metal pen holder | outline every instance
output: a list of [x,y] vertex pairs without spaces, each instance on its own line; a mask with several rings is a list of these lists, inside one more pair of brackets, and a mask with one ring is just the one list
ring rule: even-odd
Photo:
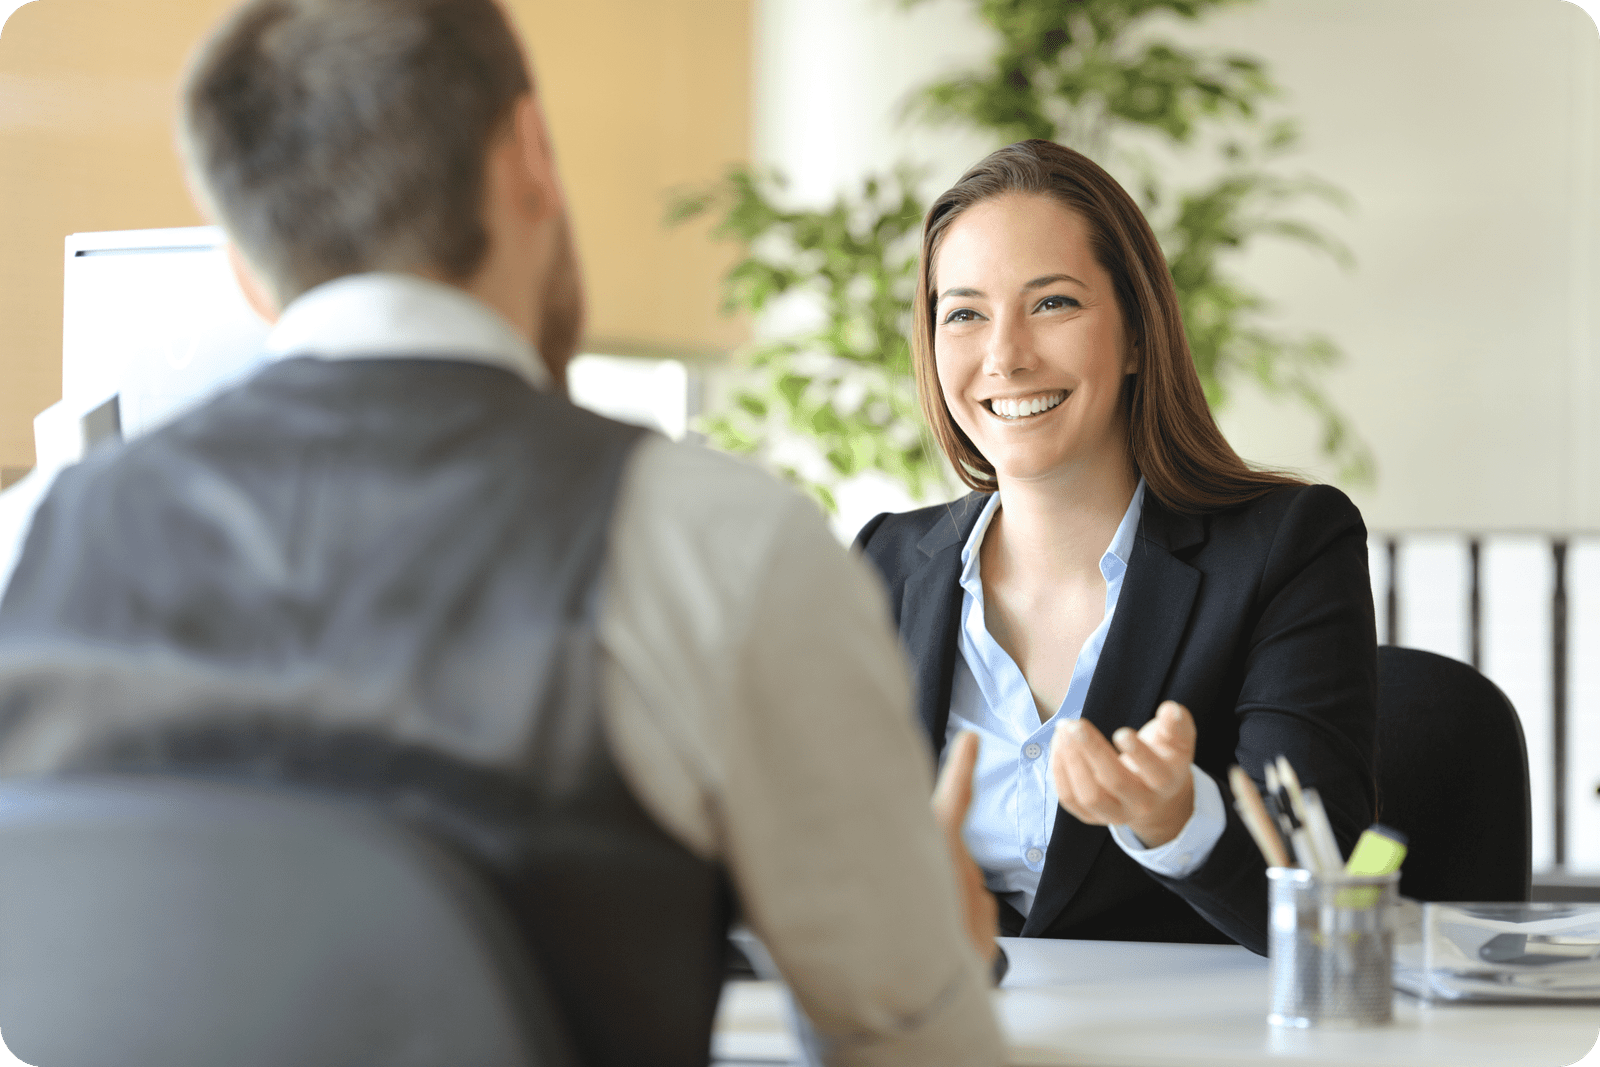
[[1296,868],[1269,868],[1269,888],[1271,1001],[1270,1024],[1286,1027],[1354,1027],[1387,1023],[1392,1017],[1392,966],[1398,873],[1372,877],[1340,876],[1321,880],[1308,870]]

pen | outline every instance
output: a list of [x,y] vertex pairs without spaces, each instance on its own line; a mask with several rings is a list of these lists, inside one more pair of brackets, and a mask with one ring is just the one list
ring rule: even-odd
[[1322,875],[1337,875],[1343,866],[1343,859],[1316,790],[1303,790],[1296,773],[1286,756],[1280,755],[1276,761],[1278,776],[1284,784],[1297,822],[1304,827],[1312,854],[1314,868]]
[[1265,778],[1270,795],[1276,807],[1282,831],[1287,835],[1300,827],[1301,822],[1295,809],[1288,789],[1275,765],[1270,762],[1265,767]]
[[[1293,847],[1296,827],[1278,776],[1272,763],[1268,761],[1264,768],[1264,776],[1267,789],[1263,802],[1276,823],[1280,837],[1280,841],[1288,847]],[[1295,858],[1300,866],[1307,866],[1305,858],[1297,853]]]
[[1303,793],[1296,773],[1286,756],[1279,755],[1275,761],[1278,775],[1283,787],[1294,828],[1292,837],[1297,853],[1302,853],[1304,865],[1320,875],[1337,872],[1337,867],[1330,871],[1310,827],[1308,827]]
[[1292,864],[1282,841],[1253,782],[1240,766],[1234,765],[1229,770],[1229,781],[1234,797],[1235,807],[1270,867],[1288,867]]
[[1299,865],[1318,874],[1323,873],[1323,865],[1306,828],[1297,779],[1290,784],[1294,773],[1285,758],[1280,755],[1274,764],[1267,764],[1268,782],[1274,784],[1275,797],[1284,836],[1290,844]]
[[1313,787],[1303,790],[1302,795],[1306,818],[1306,829],[1318,854],[1319,864],[1327,874],[1337,874],[1343,867],[1343,858],[1318,793]]
[[1303,796],[1298,777],[1292,766],[1285,756],[1279,755],[1275,762],[1278,777],[1286,794],[1297,825],[1303,825],[1305,821]]
[[1290,818],[1283,802],[1282,788],[1272,762],[1268,762],[1264,768],[1264,777],[1266,788],[1265,800],[1278,825],[1280,832],[1286,838],[1293,828]]

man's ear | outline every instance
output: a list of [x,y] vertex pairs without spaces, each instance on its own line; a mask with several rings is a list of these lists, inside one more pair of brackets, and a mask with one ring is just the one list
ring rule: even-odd
[[230,242],[226,247],[227,258],[234,277],[249,306],[269,325],[277,323],[281,310],[269,294],[267,287],[261,283],[236,246]]
[[519,148],[523,174],[529,185],[528,193],[537,199],[537,204],[528,204],[541,219],[564,212],[564,195],[560,185],[546,119],[537,97],[531,92],[518,99],[513,118],[513,133]]

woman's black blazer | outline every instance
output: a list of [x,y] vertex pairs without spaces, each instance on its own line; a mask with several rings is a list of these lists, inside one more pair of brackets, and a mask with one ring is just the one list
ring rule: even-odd
[[[1305,786],[1318,788],[1344,851],[1373,819],[1376,646],[1364,524],[1356,507],[1332,486],[1282,488],[1239,508],[1197,515],[1171,511],[1148,492],[1115,614],[1082,711],[1107,737],[1117,728],[1143,726],[1163,699],[1188,706],[1199,728],[1195,762],[1218,782],[1225,802],[1228,826],[1203,866],[1183,880],[1155,876],[1126,855],[1103,827],[1086,825],[1059,808],[1033,909],[1025,919],[1002,902],[1002,932],[1040,937],[1214,942],[1232,939],[1264,955],[1267,941],[1266,865],[1232,807],[1227,768],[1237,761],[1261,785],[1265,761],[1286,754]],[[988,496],[977,492],[950,504],[875,517],[855,542],[882,574],[917,683],[917,712],[936,753],[943,749],[957,648],[960,553]]]

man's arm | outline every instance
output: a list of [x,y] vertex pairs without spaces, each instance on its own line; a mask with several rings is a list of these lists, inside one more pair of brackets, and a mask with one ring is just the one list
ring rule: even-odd
[[[722,457],[681,460],[712,467],[693,480],[658,469],[644,456],[613,533],[612,572],[601,636],[616,666],[607,684],[620,698],[611,719],[614,751],[645,803],[681,841],[727,865],[749,926],[764,942],[827,1047],[829,1063],[844,1065],[974,1065],[1000,1062],[1001,1043],[988,997],[987,968],[966,936],[950,854],[929,812],[931,760],[911,720],[908,679],[877,577],[833,540],[814,506]],[[682,490],[663,499],[674,480]]]
[[925,744],[913,727],[906,671],[875,576],[834,544],[818,516],[786,528],[753,613],[740,687],[751,714],[738,725],[738,752],[728,766],[727,861],[744,901],[748,923],[767,945],[817,1030],[835,1048],[839,1064],[979,1064],[999,1059],[983,968],[966,937],[949,853],[928,812],[931,783]]

